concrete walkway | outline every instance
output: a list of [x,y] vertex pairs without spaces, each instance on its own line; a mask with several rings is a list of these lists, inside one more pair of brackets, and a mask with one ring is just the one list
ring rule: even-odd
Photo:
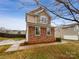
[[20,44],[24,42],[26,40],[19,40],[21,41],[16,41],[10,48],[5,51],[6,52],[11,51],[15,51],[19,49]]
[[17,41],[13,40],[9,39],[10,40],[6,40],[0,41],[0,46],[2,45],[6,45],[13,44]]
[[24,42],[24,40],[20,40],[22,41],[17,42],[10,47],[10,48],[5,51],[6,52],[14,51],[27,49],[38,47],[49,46],[50,45],[54,45],[67,43],[69,42],[65,41],[52,43],[38,44],[30,45],[24,46],[20,46],[20,43]]

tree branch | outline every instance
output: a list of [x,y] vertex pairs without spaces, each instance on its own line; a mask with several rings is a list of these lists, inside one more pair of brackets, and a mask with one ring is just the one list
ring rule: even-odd
[[74,19],[74,21],[78,22],[79,23],[78,19],[77,21],[75,17],[75,16],[70,8],[69,4],[66,4],[65,2],[63,3],[65,7],[69,10]]
[[[71,21],[75,21],[75,22],[79,23],[79,21],[74,18],[75,19],[72,19],[66,18],[60,15],[59,15],[54,11],[49,10],[49,9],[37,1],[34,1],[37,3],[46,10],[59,17],[60,18]],[[64,2],[59,0],[59,2],[60,2],[64,4],[67,8],[68,10],[68,6],[64,3],[63,3]],[[71,12],[72,14],[74,16],[72,12]],[[70,10],[71,11],[71,8]]]
[[[75,10],[71,8],[70,7],[71,11],[72,11],[78,14],[79,14],[79,10],[77,9],[72,5],[76,10]],[[65,4],[67,3],[60,0],[55,0],[58,2],[64,4]],[[67,1],[71,2],[69,0]],[[70,4],[71,4],[71,3],[70,2]]]
[[79,10],[73,6],[73,5],[70,0],[68,0],[68,1],[73,8],[78,12],[79,12]]
[[52,13],[60,18],[71,21],[75,21],[75,22],[79,23],[79,21],[72,19],[66,18],[61,16],[56,13],[53,13],[56,11],[52,11],[50,10],[46,7],[41,4],[40,4],[43,8]]

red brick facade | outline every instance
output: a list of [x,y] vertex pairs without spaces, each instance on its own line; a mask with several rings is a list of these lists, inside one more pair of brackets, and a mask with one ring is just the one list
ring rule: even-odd
[[51,35],[49,37],[46,33],[46,27],[41,27],[40,30],[41,28],[40,32],[40,36],[35,36],[35,27],[33,26],[29,26],[28,35],[28,43],[43,43],[54,42],[55,41],[55,37],[54,34],[55,36],[54,32],[55,32],[53,27],[51,27]]

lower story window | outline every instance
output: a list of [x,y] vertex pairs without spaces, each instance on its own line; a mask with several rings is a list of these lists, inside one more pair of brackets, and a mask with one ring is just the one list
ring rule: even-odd
[[40,27],[39,26],[35,26],[35,34],[36,36],[40,36]]
[[47,35],[51,35],[51,28],[49,27],[47,27]]

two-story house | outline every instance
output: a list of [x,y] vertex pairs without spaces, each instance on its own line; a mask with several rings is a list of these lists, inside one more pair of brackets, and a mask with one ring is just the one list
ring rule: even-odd
[[47,11],[41,7],[38,8],[26,14],[26,41],[29,43],[40,43],[53,42],[55,41],[55,32],[54,25],[52,28],[51,23],[51,18]]

